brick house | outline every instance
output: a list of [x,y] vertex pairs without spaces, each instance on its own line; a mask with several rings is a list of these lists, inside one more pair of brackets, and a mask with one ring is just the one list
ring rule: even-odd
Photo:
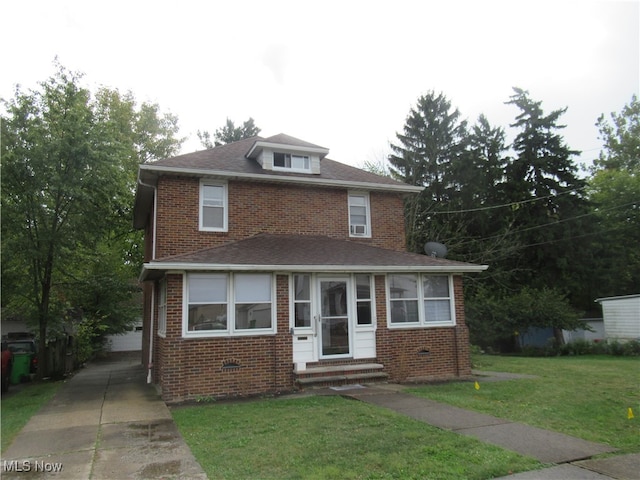
[[267,138],[257,137],[140,166],[134,213],[134,226],[145,231],[145,261],[141,275],[144,291],[143,358],[149,369],[148,380],[160,386],[165,401],[178,402],[203,396],[222,397],[288,392],[315,382],[344,383],[375,380],[408,381],[451,378],[470,374],[468,330],[465,324],[461,274],[481,271],[487,267],[406,252],[403,204],[405,196],[418,194],[421,189],[327,159],[325,148],[282,134]]

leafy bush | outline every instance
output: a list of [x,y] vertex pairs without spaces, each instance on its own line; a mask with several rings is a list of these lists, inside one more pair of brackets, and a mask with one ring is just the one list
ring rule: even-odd
[[584,324],[580,319],[580,314],[573,309],[564,295],[557,291],[548,288],[536,289],[526,287],[518,292],[497,294],[483,288],[479,289],[473,297],[465,300],[466,308],[466,317],[472,343],[487,349],[492,348],[502,352],[514,351],[520,349],[514,337],[532,327],[544,328],[548,327],[571,330],[585,328]]

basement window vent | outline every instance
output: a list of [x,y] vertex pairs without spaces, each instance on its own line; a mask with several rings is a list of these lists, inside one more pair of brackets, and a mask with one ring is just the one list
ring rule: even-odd
[[225,360],[222,365],[222,369],[225,370],[237,369],[241,367],[240,363],[234,360]]
[[429,355],[430,353],[430,351],[429,350],[425,348],[426,349],[421,349],[418,351],[418,355]]

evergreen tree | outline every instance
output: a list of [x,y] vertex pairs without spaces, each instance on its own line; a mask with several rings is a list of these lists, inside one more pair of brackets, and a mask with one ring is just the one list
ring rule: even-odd
[[254,119],[251,117],[240,126],[236,127],[234,122],[228,118],[227,118],[224,126],[216,130],[213,137],[215,141],[211,142],[211,134],[207,131],[198,131],[197,134],[202,144],[206,149],[210,149],[219,146],[255,136],[256,136],[260,133],[261,129],[256,126]]
[[407,117],[402,134],[396,133],[399,145],[391,144],[392,153],[389,158],[391,175],[395,178],[408,184],[426,186],[419,198],[411,199],[407,205],[406,212],[407,242],[409,250],[420,251],[425,240],[445,241],[451,234],[449,224],[439,223],[432,213],[443,207],[449,199],[450,194],[458,188],[454,181],[454,165],[463,154],[466,145],[467,125],[466,121],[461,121],[459,111],[452,108],[450,101],[441,93],[437,95],[431,90],[427,95],[421,96]]
[[584,262],[588,255],[588,239],[581,235],[592,228],[588,217],[589,205],[585,197],[586,182],[577,176],[578,169],[573,159],[577,152],[570,149],[557,131],[565,127],[557,123],[567,108],[554,111],[545,115],[541,107],[541,102],[533,101],[526,91],[514,87],[514,94],[507,103],[516,106],[520,112],[511,126],[519,130],[512,145],[516,156],[506,168],[505,197],[514,204],[515,214],[512,234],[521,245],[521,252],[510,260],[510,268],[517,272],[517,283],[538,288],[551,285],[557,285],[574,292],[580,288],[578,284],[586,273]]

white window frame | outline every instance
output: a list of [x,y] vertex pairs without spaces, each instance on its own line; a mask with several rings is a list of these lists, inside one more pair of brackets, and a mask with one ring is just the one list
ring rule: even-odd
[[[310,156],[308,155],[294,153],[288,152],[275,151],[272,153],[273,157],[272,162],[272,167],[274,171],[283,171],[305,173],[310,173],[312,160]],[[285,161],[285,166],[276,166],[275,161],[275,154],[284,155]],[[302,167],[294,167],[294,159],[301,159],[303,164]],[[286,166],[287,160],[288,160],[290,166]]]
[[[315,277],[313,274],[306,272],[296,273],[290,275],[290,318],[291,328],[295,329],[295,332],[312,332],[314,325],[315,315],[314,317],[313,306],[315,301],[314,296]],[[300,300],[296,298],[295,276],[306,276],[309,280],[309,299]],[[310,316],[310,324],[307,326],[295,326],[295,309],[296,305],[302,305],[300,304],[308,305]]]
[[[417,301],[418,307],[418,315],[419,321],[415,322],[391,322],[391,311],[393,300],[391,299],[390,284],[390,277],[394,274],[387,274],[386,281],[387,326],[391,329],[418,328],[451,327],[456,325],[455,306],[455,296],[453,288],[453,275],[449,274],[441,274],[411,273],[408,272],[404,273],[399,273],[396,275],[415,275],[417,278],[417,298],[407,298],[406,300]],[[425,306],[425,302],[431,300],[449,300],[450,321],[431,321],[426,318]],[[449,297],[425,297],[424,292],[424,284],[423,279],[428,276],[447,277]]]
[[[227,182],[210,180],[200,180],[199,205],[199,231],[224,232],[228,232],[228,186]],[[204,208],[207,208],[204,204],[205,200],[204,195],[205,186],[219,187],[223,189],[222,205],[219,207],[223,209],[223,223],[222,227],[212,227],[204,225]]]
[[[370,196],[368,192],[361,192],[353,191],[348,193],[349,230],[349,236],[357,238],[371,238],[371,227]],[[362,227],[363,225],[359,224],[355,225],[352,221],[352,213],[351,211],[353,198],[362,198],[364,201],[366,224],[364,227],[364,232],[360,233],[357,231],[358,227]],[[352,205],[355,207],[362,207],[362,205]]]
[[[276,287],[276,281],[274,275],[270,274],[246,272],[233,273],[233,272],[212,272],[206,273],[202,272],[188,272],[183,274],[183,308],[182,333],[184,338],[196,338],[221,337],[274,335],[277,331],[277,321],[276,310],[277,306]],[[189,278],[192,276],[203,276],[212,275],[224,275],[226,278],[227,293],[226,297],[227,315],[227,328],[224,330],[209,330],[191,331],[188,329],[189,315]],[[236,320],[235,315],[236,309],[236,300],[235,275],[249,274],[268,275],[270,279],[270,292],[271,298],[270,302],[258,302],[260,303],[271,303],[271,327],[267,328],[240,329],[236,328]],[[248,302],[237,302],[239,304],[243,304]]]
[[[361,330],[375,329],[376,325],[375,291],[375,284],[374,275],[369,273],[364,273],[362,274],[353,274],[352,281],[354,294],[355,324],[356,329]],[[370,302],[371,318],[371,323],[367,324],[360,324],[358,321],[358,302]],[[369,298],[358,298],[357,287],[357,277],[360,275],[369,277]]]
[[158,335],[162,337],[166,337],[166,328],[167,294],[167,283],[166,279],[162,279],[159,283],[158,288],[158,313],[157,318],[158,324],[157,328]]

